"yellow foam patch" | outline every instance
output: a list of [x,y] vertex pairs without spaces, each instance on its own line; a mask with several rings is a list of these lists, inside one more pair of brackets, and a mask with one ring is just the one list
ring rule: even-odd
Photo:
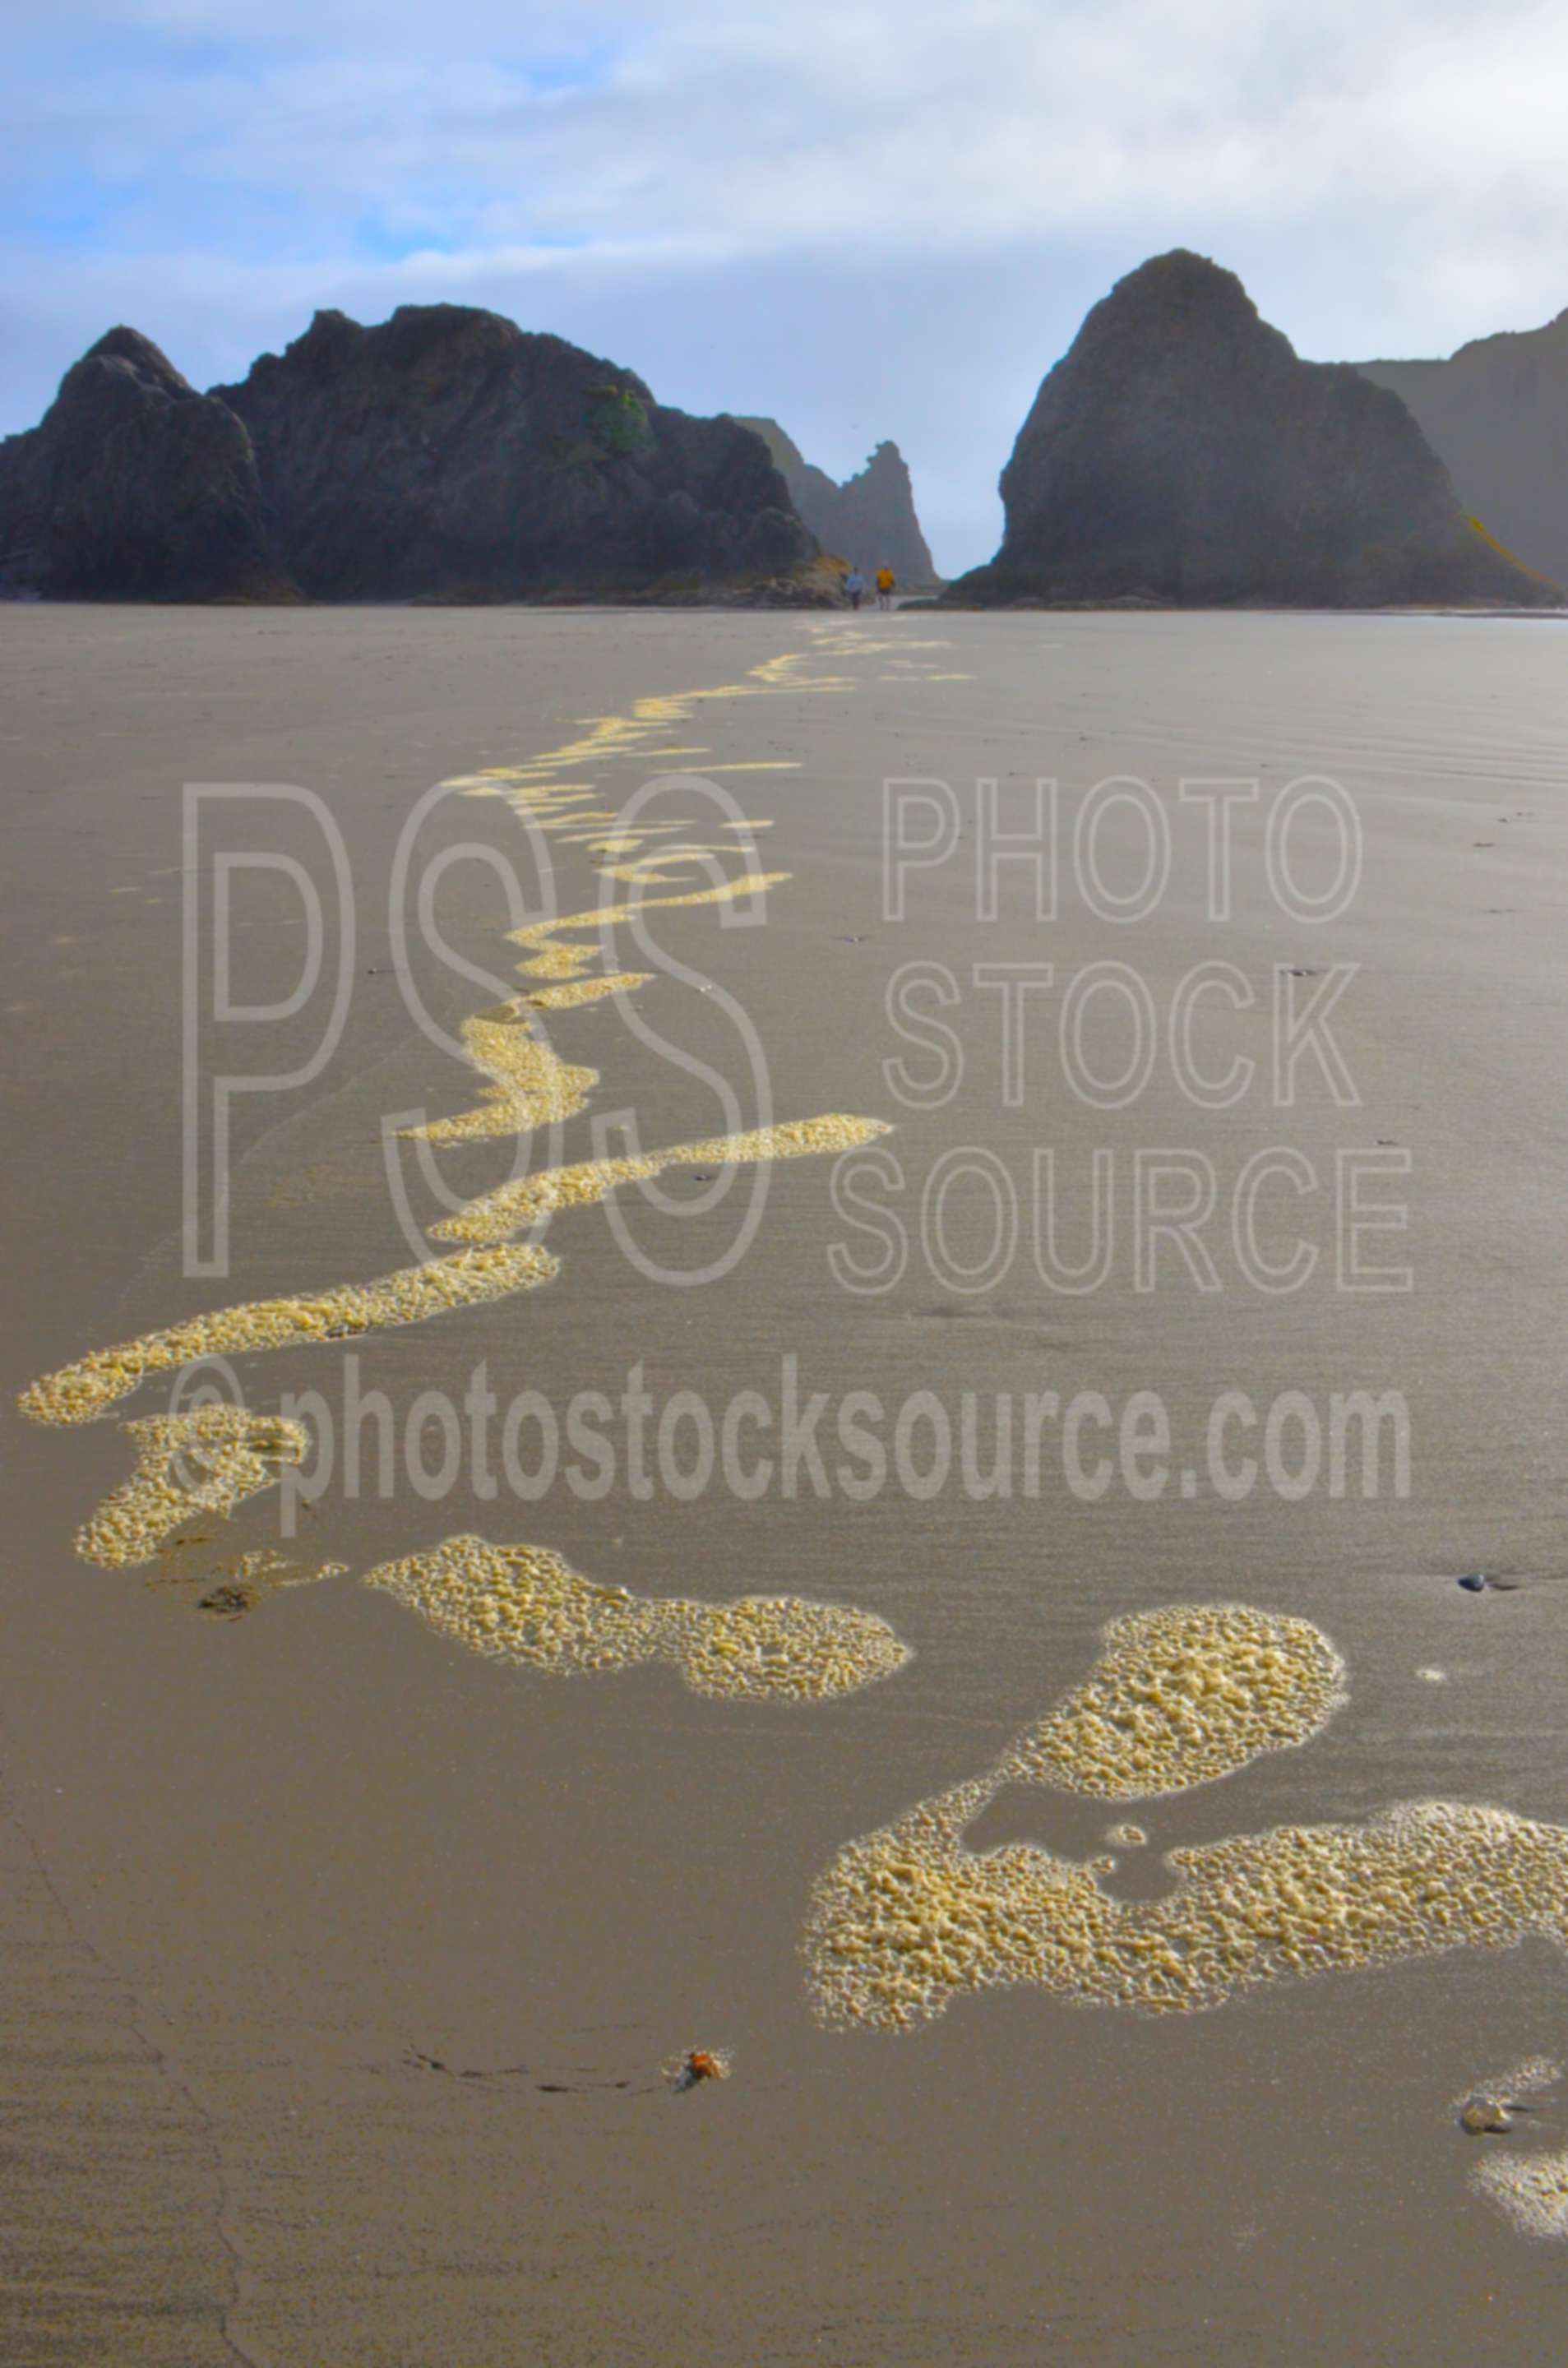
[[362,1283],[339,1286],[323,1292],[256,1301],[203,1315],[90,1354],[32,1383],[17,1399],[21,1412],[40,1422],[66,1426],[94,1420],[151,1375],[214,1356],[305,1345],[419,1322],[450,1310],[497,1299],[550,1281],[559,1269],[551,1254],[527,1246],[470,1249]]
[[1015,1744],[1003,1764],[1004,1779],[1047,1784],[1107,1799],[1149,1797],[1215,1780],[1242,1767],[1261,1752],[1303,1742],[1324,1725],[1344,1702],[1344,1664],[1323,1633],[1310,1622],[1232,1605],[1176,1608],[1118,1619],[1104,1631],[1104,1651],[1087,1679]]
[[876,1615],[795,1598],[746,1597],[727,1605],[640,1597],[623,1588],[595,1585],[546,1548],[498,1546],[469,1534],[448,1540],[431,1553],[379,1566],[363,1582],[390,1593],[446,1636],[491,1657],[564,1675],[622,1669],[649,1661],[668,1661],[695,1691],[726,1698],[818,1700],[858,1690],[903,1668],[911,1656],[893,1630]]
[[1166,1854],[1176,1887],[1156,1901],[1118,1902],[1100,1887],[1105,1860],[1073,1862],[1023,1844],[976,1855],[962,1848],[962,1831],[992,1795],[990,1781],[960,1787],[841,1852],[812,1894],[806,1941],[812,2003],[824,2022],[897,2032],[940,2014],[955,1996],[997,1986],[1030,1983],[1072,2004],[1123,2007],[1148,2013],[1213,2009],[1243,1989],[1276,1980],[1402,1963],[1465,1947],[1507,1948],[1538,1932],[1568,1945],[1568,1832],[1490,1808],[1433,1803],[1405,1804],[1358,1824],[1291,1827]]
[[433,1238],[476,1243],[498,1242],[561,1208],[596,1204],[622,1183],[652,1178],[676,1165],[729,1166],[840,1153],[892,1131],[886,1122],[830,1113],[822,1117],[672,1146],[658,1151],[574,1164],[508,1181],[430,1228]]
[[814,1889],[805,1937],[812,2001],[824,2021],[898,2031],[941,2013],[956,1994],[1028,1982],[1073,2004],[1122,2006],[1147,2012],[1203,2010],[1260,1982],[1401,1962],[1468,1945],[1504,1949],[1538,1931],[1568,1945],[1568,1831],[1492,1808],[1437,1803],[1404,1804],[1358,1824],[1284,1827],[1167,1853],[1173,1889],[1156,1900],[1120,1902],[1102,1888],[1111,1860],[1070,1861],[1030,1844],[976,1853],[964,1847],[965,1831],[1007,1783],[1020,1781],[1109,1798],[1171,1792],[1233,1771],[1260,1753],[1303,1743],[1343,1702],[1343,1669],[1330,1642],[1308,1623],[1232,1606],[1185,1608],[1112,1622],[1096,1670],[983,1775],[944,1793],[842,1850]]
[[469,1059],[490,1079],[477,1109],[401,1131],[404,1135],[438,1144],[488,1140],[526,1133],[580,1113],[598,1078],[598,1071],[564,1063],[548,1043],[534,1035],[521,996],[463,1020],[460,1032]]
[[679,870],[704,855],[735,854],[735,848],[721,843],[686,843],[659,848],[616,861],[600,863],[596,867],[606,879],[641,886],[672,884],[679,876]]
[[[402,1325],[535,1286],[557,1273],[557,1262],[537,1247],[498,1243],[482,1217],[479,1246],[366,1283],[253,1302],[199,1315],[90,1353],[30,1384],[17,1401],[24,1414],[51,1424],[95,1420],[152,1375],[215,1355],[308,1344]],[[483,1141],[580,1111],[597,1073],[561,1061],[531,1030],[528,1010],[567,1008],[645,983],[649,974],[626,973],[591,981],[585,975],[603,948],[562,945],[560,932],[586,928],[605,932],[643,907],[721,904],[780,883],[790,875],[781,871],[692,891],[604,905],[514,933],[529,956],[519,967],[524,975],[555,984],[470,1019],[464,1044],[488,1083],[480,1109],[412,1131],[433,1142]],[[532,825],[574,831],[619,823],[616,810],[594,808],[596,769],[607,759],[634,754],[656,759],[706,754],[705,748],[667,746],[669,734],[710,701],[852,690],[849,677],[809,672],[819,655],[862,655],[865,645],[812,630],[813,643],[765,660],[738,682],[641,699],[627,715],[586,719],[576,736],[524,761],[451,777],[445,786],[476,796],[500,797]],[[873,1128],[868,1121],[806,1121],[824,1133],[809,1142],[800,1128],[763,1131],[745,1151],[710,1143],[634,1162],[557,1172],[552,1184],[535,1178],[528,1208],[592,1200],[616,1183],[681,1157],[790,1156],[802,1150],[841,1148],[831,1130]],[[239,1463],[222,1465],[221,1446],[197,1486],[221,1487],[243,1475]],[[108,1505],[85,1534],[113,1549]],[[763,760],[724,770],[795,770],[795,760]],[[629,830],[599,851],[629,852]],[[137,1499],[119,1515],[134,1529]],[[143,1510],[154,1517],[152,1482]],[[648,825],[647,836],[681,825]]]
[[[790,650],[750,669],[742,681],[643,697],[635,701],[629,714],[585,719],[581,734],[515,768],[486,768],[483,774],[453,777],[442,786],[483,790],[494,782],[522,791],[554,786],[581,790],[581,783],[551,783],[550,777],[574,770],[593,771],[607,761],[631,755],[653,760],[675,755],[703,755],[706,750],[658,748],[653,745],[672,728],[687,723],[705,703],[766,696],[839,693],[854,688],[848,677],[812,676],[803,671],[820,651],[832,657],[835,644],[819,640],[815,648]],[[859,644],[842,643],[844,655],[860,655]]]
[[562,1009],[586,1005],[616,994],[628,993],[651,981],[653,973],[614,973],[597,978],[579,980],[540,989],[521,998],[527,1005],[542,1009]]
[[593,854],[626,854],[633,851],[644,842],[665,837],[678,830],[695,826],[687,819],[642,825],[605,832],[598,828],[566,834],[562,843],[585,845]]
[[85,1558],[108,1567],[133,1566],[154,1560],[165,1542],[197,1511],[215,1511],[225,1518],[246,1500],[278,1483],[284,1466],[301,1463],[309,1446],[308,1433],[299,1422],[225,1406],[140,1419],[122,1426],[137,1446],[137,1463],[130,1478],[114,1491],[75,1536],[75,1551]]
[[560,932],[587,928],[612,929],[640,911],[728,903],[784,882],[792,876],[787,871],[749,873],[737,880],[694,891],[604,905],[549,921],[530,924],[509,934],[510,941],[526,948],[530,958],[517,966],[524,975],[574,979],[597,956],[600,949],[590,947],[573,948],[554,942]]

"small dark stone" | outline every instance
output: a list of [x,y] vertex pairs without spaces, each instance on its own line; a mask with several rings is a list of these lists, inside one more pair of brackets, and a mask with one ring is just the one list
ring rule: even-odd
[[211,1617],[231,1620],[241,1617],[253,1608],[257,1599],[255,1589],[237,1582],[224,1582],[214,1588],[198,1601],[197,1609]]
[[1484,1574],[1477,1572],[1461,1576],[1457,1582],[1460,1588],[1469,1592],[1482,1592],[1487,1590],[1488,1581]]
[[1506,2134],[1510,2128],[1509,2110],[1500,2100],[1481,2096],[1469,2100],[1460,2113],[1460,2124],[1466,2134],[1473,2136]]

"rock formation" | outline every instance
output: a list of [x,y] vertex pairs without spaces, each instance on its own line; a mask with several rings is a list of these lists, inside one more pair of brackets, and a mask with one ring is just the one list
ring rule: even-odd
[[401,308],[387,324],[369,329],[329,311],[280,356],[263,356],[241,384],[199,395],[145,337],[116,328],[67,373],[55,403],[38,427],[0,442],[0,592],[125,598],[314,598],[331,599],[644,597],[830,606],[841,596],[765,450],[733,420],[703,420],[658,405],[634,374],[480,309],[442,305]]
[[323,312],[282,356],[263,356],[241,384],[217,391],[250,430],[277,548],[303,590],[318,598],[582,597],[785,574],[814,557],[814,547],[765,451],[731,420],[702,420],[658,405],[640,379],[552,336],[528,334],[494,312],[446,304],[401,307],[387,324],[366,329],[338,312]]
[[134,331],[120,326],[110,331],[66,373],[55,401],[38,427],[0,442],[0,589],[57,597],[199,600],[288,597],[290,587],[270,556],[255,459],[246,428],[222,402],[196,393],[156,347]]
[[1179,250],[1142,264],[1091,311],[1070,350],[1045,379],[1001,479],[1006,527],[996,560],[949,586],[945,598],[960,605],[1145,598],[1183,605],[1352,606],[1415,603],[1544,604],[1556,595],[1482,535],[1461,508],[1447,472],[1401,400],[1348,366],[1303,363],[1281,334],[1261,321],[1239,279],[1205,258]]
[[1374,361],[1359,365],[1364,375],[1400,396],[1447,467],[1463,505],[1523,561],[1562,582],[1568,582],[1568,316],[1567,310],[1539,330],[1494,335],[1462,346],[1449,360]]
[[796,510],[824,550],[858,564],[869,575],[884,564],[895,570],[901,590],[929,590],[940,583],[916,515],[909,471],[895,442],[880,442],[862,471],[841,484],[804,460],[793,441],[773,419],[746,416],[738,422],[761,437],[788,487]]

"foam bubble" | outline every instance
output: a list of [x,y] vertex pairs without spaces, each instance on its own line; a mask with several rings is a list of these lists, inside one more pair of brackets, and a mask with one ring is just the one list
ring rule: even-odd
[[1406,1804],[1358,1824],[1285,1827],[1168,1853],[1176,1888],[1154,1902],[1117,1902],[1099,1886],[1100,1862],[1076,1863],[1022,1844],[976,1855],[962,1848],[961,1833],[990,1795],[986,1781],[948,1793],[842,1852],[815,1888],[806,1934],[813,2005],[826,2022],[898,2031],[942,2013],[954,1996],[995,1986],[1031,1983],[1074,2005],[1118,2006],[1149,2013],[1213,2009],[1242,1990],[1272,1981],[1400,1963],[1463,1947],[1509,1948],[1537,1931],[1568,1943],[1568,1833],[1494,1809],[1439,1803]]
[[525,926],[510,933],[510,941],[526,949],[528,958],[517,966],[525,976],[568,980],[576,979],[598,955],[602,948],[593,945],[575,947],[557,943],[559,933],[592,928],[602,934],[647,910],[731,903],[790,881],[789,871],[748,872],[736,879],[701,889],[605,904],[556,918]]
[[417,1323],[450,1310],[497,1299],[549,1281],[559,1270],[557,1260],[538,1247],[512,1246],[471,1248],[360,1284],[344,1285],[321,1292],[256,1301],[197,1316],[126,1342],[97,1350],[28,1386],[17,1400],[21,1411],[37,1421],[70,1426],[94,1420],[152,1375],[219,1355],[293,1347]]
[[623,1587],[596,1585],[547,1548],[495,1545],[475,1535],[449,1538],[430,1553],[382,1565],[367,1574],[363,1584],[386,1590],[446,1636],[491,1657],[564,1675],[619,1669],[659,1659],[675,1665],[694,1691],[730,1698],[815,1700],[851,1691],[895,1672],[910,1659],[909,1650],[888,1623],[873,1614],[791,1597],[746,1597],[727,1604],[640,1597]]
[[531,1225],[560,1208],[596,1204],[623,1183],[653,1178],[676,1166],[693,1165],[722,1167],[835,1154],[865,1143],[891,1131],[885,1121],[832,1113],[719,1138],[710,1138],[640,1154],[585,1161],[513,1179],[477,1199],[430,1228],[434,1238],[477,1243],[494,1242]]
[[896,2031],[941,2014],[955,1995],[1028,1982],[1072,2004],[1118,2006],[1150,2013],[1206,2010],[1260,1983],[1404,1961],[1464,1946],[1509,1947],[1534,1931],[1568,1942],[1568,1832],[1489,1808],[1437,1803],[1406,1804],[1357,1824],[1284,1827],[1167,1853],[1174,1887],[1160,1899],[1121,1902],[1101,1888],[1108,1860],[1071,1861],[1028,1844],[974,1853],[964,1847],[964,1832],[1006,1783],[1020,1781],[1110,1798],[1169,1793],[1232,1772],[1260,1753],[1301,1744],[1324,1725],[1344,1700],[1343,1666],[1329,1640],[1309,1623],[1227,1605],[1178,1609],[1112,1622],[1096,1669],[986,1773],[938,1795],[840,1852],[812,1893],[805,1941],[813,2006],[826,2022]]
[[[440,1144],[490,1140],[525,1133],[580,1114],[599,1077],[596,1069],[565,1064],[548,1043],[534,1035],[520,996],[468,1018],[461,1024],[462,1042],[471,1061],[491,1082],[483,1088],[480,1108],[401,1131],[406,1137]],[[606,992],[604,982],[590,982],[595,993]]]
[[309,1436],[301,1422],[218,1405],[186,1413],[148,1417],[121,1426],[137,1446],[137,1463],[131,1474],[77,1532],[74,1543],[80,1556],[108,1567],[133,1566],[153,1560],[167,1539],[197,1511],[212,1511],[227,1518],[243,1503],[278,1483],[286,1465],[299,1465],[309,1448]]
[[630,992],[649,982],[653,974],[631,972],[617,972],[597,977],[567,982],[529,994],[522,999],[528,1006],[546,1010],[578,1008],[612,996]]
[[1345,1701],[1343,1661],[1322,1631],[1307,1622],[1234,1605],[1185,1606],[1119,1618],[1103,1630],[1104,1650],[1088,1677],[1012,1747],[1003,1765],[1006,1777],[1108,1799],[1149,1797],[1208,1782],[1238,1770],[1261,1752],[1300,1744],[1320,1730]]

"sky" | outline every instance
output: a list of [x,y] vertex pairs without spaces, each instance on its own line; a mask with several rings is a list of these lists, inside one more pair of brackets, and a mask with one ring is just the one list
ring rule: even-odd
[[116,321],[148,333],[198,386],[234,378],[332,304],[370,322],[409,301],[483,303],[633,368],[666,404],[776,416],[814,462],[844,477],[886,436],[902,445],[939,568],[949,574],[989,556],[1000,537],[995,480],[1037,386],[1095,300],[1145,256],[1181,244],[1239,270],[1262,312],[1312,359],[1446,353],[1471,336],[1540,324],[1568,304],[1568,9],[1552,0],[3,0],[8,72],[0,104],[0,432],[32,424],[73,359]]

